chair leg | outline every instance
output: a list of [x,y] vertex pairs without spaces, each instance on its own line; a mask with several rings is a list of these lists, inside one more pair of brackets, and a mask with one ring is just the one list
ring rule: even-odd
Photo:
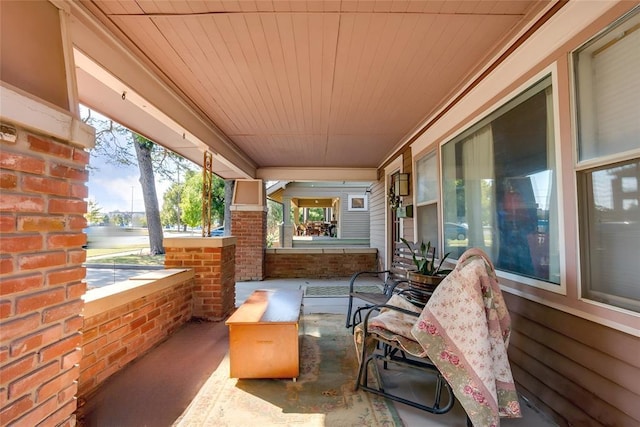
[[352,329],[352,335],[355,331],[355,327],[362,321],[362,310],[369,308],[369,306],[364,306],[362,307],[358,307],[354,313],[352,319],[351,325]]
[[353,300],[353,298],[350,294],[348,301],[348,306],[347,310],[345,328],[349,328],[355,325],[351,322],[351,316]]
[[[439,375],[436,382],[435,397],[430,407],[426,402],[407,399],[401,396],[391,392],[386,392],[377,364],[377,359],[383,359],[385,356],[379,353],[371,353],[368,355],[364,355],[359,367],[358,376],[356,384],[356,390],[361,389],[410,406],[435,414],[443,414],[449,412],[454,405],[455,399],[453,392],[447,382]],[[376,376],[376,387],[369,385],[368,373],[369,363],[375,364],[371,368]],[[392,363],[407,364],[399,359],[388,360]],[[436,368],[431,367],[426,369],[432,373],[438,372]],[[424,369],[414,364],[409,364],[420,369]],[[443,398],[446,399],[443,405]],[[471,424],[466,427],[473,427]]]

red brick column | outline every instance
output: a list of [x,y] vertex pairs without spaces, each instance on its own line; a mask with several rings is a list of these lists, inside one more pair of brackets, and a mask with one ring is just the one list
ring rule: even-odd
[[214,321],[224,320],[235,309],[235,271],[236,237],[189,237],[187,238],[164,238],[165,256],[165,268],[193,268],[195,273],[193,292],[193,317]]
[[0,143],[0,312],[0,425],[75,425],[76,393],[79,371],[83,301],[81,297],[86,291],[84,262],[86,255],[82,246],[87,239],[84,233],[86,205],[88,175],[85,168],[89,160],[88,152],[65,141],[51,138],[5,122]]
[[266,228],[267,217],[266,208],[262,207],[255,209],[233,209],[237,206],[231,206],[231,235],[237,238],[236,259],[236,265],[235,269],[236,279],[240,281],[247,280],[262,280],[266,277],[265,272]]

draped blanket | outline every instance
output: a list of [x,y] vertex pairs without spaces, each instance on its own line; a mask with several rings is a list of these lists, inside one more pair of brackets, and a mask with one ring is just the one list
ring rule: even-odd
[[499,417],[522,417],[507,355],[510,332],[510,319],[493,266],[485,253],[478,249],[469,249],[460,258],[456,267],[438,287],[412,328],[412,334],[452,387],[454,393],[475,426],[500,426]]
[[[393,295],[385,305],[402,308],[415,314],[413,315],[406,314],[386,307],[381,308],[380,313],[374,317],[369,318],[367,325],[367,333],[372,333],[398,346],[413,356],[422,357],[426,357],[426,354],[420,345],[415,339],[411,333],[411,329],[418,319],[418,315],[421,311],[420,309],[399,295]],[[354,332],[354,338],[359,362],[362,358],[362,350],[364,331],[363,323],[356,325]],[[366,351],[369,355],[376,347],[375,339],[368,335],[366,344],[367,348]]]
[[[510,319],[491,260],[480,249],[469,249],[460,258],[454,270],[439,284],[422,312],[402,297],[395,295],[386,304],[421,314],[417,317],[383,307],[379,315],[370,318],[367,327],[368,333],[373,333],[397,345],[414,356],[429,358],[451,385],[455,395],[476,427],[500,426],[500,417],[522,417],[507,355],[507,350],[510,333]],[[356,327],[354,338],[359,357],[362,357],[363,329],[361,324]],[[367,352],[373,351],[375,343],[370,337],[367,341]]]

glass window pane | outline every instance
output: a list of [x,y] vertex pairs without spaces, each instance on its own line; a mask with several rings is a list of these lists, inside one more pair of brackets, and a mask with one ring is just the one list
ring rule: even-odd
[[556,176],[551,83],[547,78],[501,108],[486,119],[443,147],[444,249],[455,257],[471,247],[479,247],[490,255],[496,267],[502,270],[556,284],[560,282],[558,255],[558,215],[556,189]]
[[416,162],[416,175],[417,195],[416,199],[418,204],[435,200],[439,197],[438,188],[438,172],[435,152],[420,159]]
[[583,295],[588,298],[636,311],[640,311],[640,286],[637,279],[640,275],[640,266],[637,247],[640,240],[640,192],[638,191],[640,178],[640,161],[634,160],[624,164],[612,166],[599,170],[582,172],[580,182],[586,191],[579,193],[588,195],[581,205],[581,241],[589,243],[582,245]]
[[418,238],[415,242],[425,242],[423,243],[431,242],[432,246],[438,248],[438,225],[437,204],[434,203],[417,207],[416,218],[418,222]]
[[640,14],[637,14],[578,51],[574,56],[577,90],[578,109],[579,155],[581,161],[640,148],[640,77],[640,29]]

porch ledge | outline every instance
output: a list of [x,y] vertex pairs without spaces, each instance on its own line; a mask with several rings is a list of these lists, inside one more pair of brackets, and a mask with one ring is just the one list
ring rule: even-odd
[[295,254],[362,254],[377,253],[377,248],[335,248],[278,248],[266,249],[266,254],[288,254],[286,255]]
[[166,269],[152,272],[124,281],[100,288],[93,289],[87,292],[83,297],[85,302],[84,313],[85,318],[93,316],[118,306],[123,305],[156,292],[163,290],[184,282],[194,277],[194,273],[193,269]]
[[165,248],[202,248],[206,247],[211,248],[217,248],[235,245],[237,242],[237,237],[231,236],[227,236],[225,237],[172,237],[163,239],[163,244]]

